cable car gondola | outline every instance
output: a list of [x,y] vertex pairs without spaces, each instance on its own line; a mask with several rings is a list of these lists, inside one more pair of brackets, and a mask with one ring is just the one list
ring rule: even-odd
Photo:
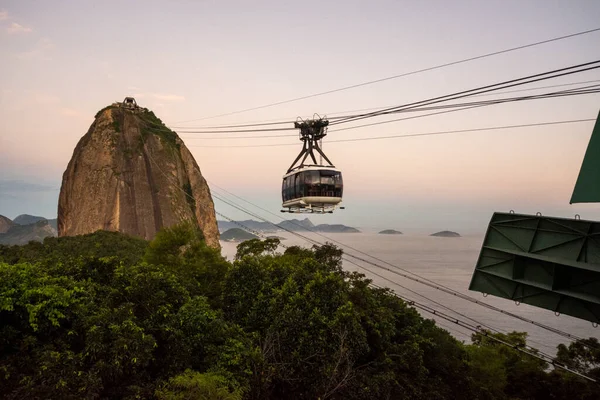
[[[303,148],[286,173],[283,177],[282,190],[283,212],[298,213],[306,212],[317,213],[331,213],[342,202],[343,189],[342,172],[334,166],[321,149],[318,142],[326,135],[326,128],[330,122],[320,118],[306,121],[295,122],[295,128],[300,128],[300,139],[303,143]],[[327,164],[318,164],[315,155],[315,150]],[[314,164],[305,164],[309,156],[313,163]]]

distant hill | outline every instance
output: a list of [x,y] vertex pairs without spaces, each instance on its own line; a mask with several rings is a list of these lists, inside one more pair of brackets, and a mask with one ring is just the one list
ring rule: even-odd
[[402,232],[391,229],[386,229],[388,230],[383,230],[378,233],[381,234],[396,235],[400,235],[404,234]]
[[451,231],[439,231],[441,232],[434,233],[429,236],[442,237],[459,237],[461,236],[459,233]]
[[37,241],[41,242],[44,238],[57,236],[57,231],[50,225],[48,220],[42,219],[34,223],[25,225],[14,224],[4,233],[0,233],[0,244],[9,245],[24,245],[31,241]]
[[18,216],[13,220],[13,223],[20,225],[27,225],[35,223],[42,220],[46,220],[48,219],[40,216],[35,216],[27,214],[22,214]]
[[220,240],[227,241],[244,241],[258,238],[259,237],[242,229],[238,228],[231,228],[224,232],[220,236]]
[[302,231],[315,230],[315,225],[307,218],[301,220],[296,219],[288,220],[284,221],[277,225],[279,227],[283,229],[294,231]]
[[4,233],[8,231],[14,224],[10,219],[4,216],[0,215],[0,233]]
[[27,225],[35,223],[43,220],[47,220],[49,224],[52,228],[56,230],[57,228],[57,220],[56,218],[52,219],[48,219],[44,217],[39,216],[35,216],[27,214],[22,214],[18,216],[12,221],[14,224],[23,225]]
[[[283,230],[295,232],[307,232],[311,231],[329,233],[356,233],[361,232],[355,228],[339,224],[326,224],[314,225],[307,217],[301,220],[297,219],[286,220],[276,225],[266,222],[262,222],[251,220],[235,221],[242,225],[253,230],[265,233],[274,233]],[[239,225],[234,222],[226,221],[217,221],[221,232],[234,228],[239,228]]]
[[336,233],[361,233],[358,229],[339,224],[321,224],[316,226],[314,230],[319,231],[317,232]]

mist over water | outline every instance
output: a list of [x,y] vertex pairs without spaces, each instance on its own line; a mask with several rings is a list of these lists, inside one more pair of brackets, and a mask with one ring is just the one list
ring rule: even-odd
[[[321,235],[314,233],[301,233],[305,236],[322,243],[329,241],[343,248],[347,254],[354,254],[362,258],[369,258],[350,249],[351,247],[374,256],[409,271],[482,301],[526,318],[581,337],[600,337],[600,328],[594,328],[590,322],[564,315],[556,316],[552,311],[521,304],[517,306],[514,301],[488,296],[484,298],[481,293],[467,290],[475,267],[483,239],[483,235],[467,236],[456,238],[432,237],[424,235],[383,235],[367,231],[362,233],[333,233]],[[520,331],[528,332],[528,344],[554,357],[558,343],[568,343],[568,339],[534,325],[497,312],[410,280],[390,272],[356,260],[351,259],[365,269],[344,261],[344,269],[363,273],[377,285],[391,288],[402,296],[429,306],[473,325],[479,325],[468,318],[456,314],[420,296],[424,296],[449,308],[501,332]],[[460,340],[470,344],[470,331],[443,319],[434,318],[438,324]],[[312,247],[308,242],[287,232],[276,232],[277,236],[287,238],[281,242],[287,246],[295,245]],[[229,242],[221,242],[223,255],[233,261],[236,250],[237,243]],[[426,318],[433,318],[431,314],[419,311]],[[377,277],[372,271],[386,278]],[[407,288],[419,294],[411,293]],[[383,263],[371,259],[379,264]]]

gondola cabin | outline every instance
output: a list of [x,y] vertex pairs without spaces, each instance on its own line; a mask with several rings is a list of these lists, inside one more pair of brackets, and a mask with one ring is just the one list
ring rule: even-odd
[[296,210],[303,209],[309,212],[332,212],[335,207],[341,203],[343,192],[343,181],[341,171],[332,168],[316,166],[312,166],[303,168],[287,174],[283,176],[282,193],[283,207],[292,210]]
[[[303,143],[302,150],[283,177],[282,188],[282,212],[298,213],[303,212],[330,213],[342,203],[343,189],[342,172],[335,167],[323,152],[319,145],[319,141],[326,135],[327,120],[320,119],[296,122],[295,127],[300,129],[300,139]],[[323,160],[328,164],[318,164],[315,153]]]

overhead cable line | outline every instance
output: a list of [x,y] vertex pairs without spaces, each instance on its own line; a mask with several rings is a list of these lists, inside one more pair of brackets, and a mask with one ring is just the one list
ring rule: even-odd
[[[460,320],[452,316],[438,310],[428,305],[416,302],[405,296],[398,294],[393,288],[387,288],[393,295],[405,301],[408,305],[429,313],[436,317],[452,322],[462,327],[469,329],[471,332],[483,334],[491,339],[495,337],[489,335],[490,332],[503,334],[497,330],[491,329],[483,329],[486,325],[482,324],[477,321],[467,317],[472,320],[478,325],[473,325]],[[575,370],[570,369],[562,364],[557,363],[552,356],[540,350],[526,344],[522,346],[509,345],[516,349],[524,348],[529,351],[524,352],[530,355],[534,354],[539,356],[538,358],[555,366],[566,370],[572,372],[595,382],[595,380],[588,377]],[[405,288],[394,281],[370,269],[360,265],[350,260],[345,260],[357,267],[370,273],[392,284]],[[382,289],[386,289],[372,282],[370,286]],[[507,343],[500,339],[503,345]]]
[[[414,112],[444,108],[460,107],[467,105],[489,105],[517,101],[556,97],[584,94],[596,93],[599,85],[597,84],[565,90],[525,96],[485,100],[475,102],[452,104],[442,104],[431,106],[433,104],[442,103],[467,97],[475,97],[475,94],[466,94],[466,92],[476,91],[480,90],[479,88],[448,95],[380,110],[375,112],[345,117],[344,119],[330,123],[330,126],[346,123],[373,117],[408,112]],[[179,133],[184,134],[220,134],[249,133],[264,132],[296,130],[296,128],[280,127],[282,128],[265,128],[224,130],[220,128],[217,130],[180,130]],[[393,120],[347,128],[332,129],[328,132],[333,132],[365,126],[370,126],[385,123],[393,122]],[[485,92],[489,92],[502,89],[501,88],[485,90]],[[515,85],[522,85],[527,84],[530,82],[522,82]],[[591,69],[600,68],[600,61],[596,61],[599,65]],[[555,76],[549,76],[541,79],[551,79]],[[581,71],[573,71],[568,74],[582,72]],[[492,85],[492,86],[505,84],[505,82]]]
[[424,100],[363,114],[358,116],[339,120],[329,125],[334,125],[351,122],[362,119],[383,115],[393,111],[397,111],[401,109],[413,108],[420,105],[428,105],[462,98],[494,91],[523,85],[555,78],[584,72],[600,68],[600,60],[593,61],[553,70],[497,83],[462,91],[447,95],[440,96]]
[[[552,365],[555,369],[561,369],[593,382],[597,382],[594,378],[573,369],[572,369],[565,365],[556,361],[553,357],[542,352],[536,349],[532,351],[498,338],[490,334],[485,330],[478,326],[474,326],[459,319],[455,318],[437,310],[434,308],[417,302],[399,294],[389,288],[388,290],[391,294],[401,299],[410,306],[433,315],[437,317],[453,323],[461,327],[468,329],[474,333],[478,333],[484,336],[490,340],[511,348],[515,350],[541,360]],[[382,289],[380,286],[373,284],[372,286]]]
[[[572,66],[515,79],[462,91],[392,107],[381,109],[373,112],[341,117],[337,121],[333,121],[330,126],[351,122],[367,118],[404,112],[423,110],[427,106],[468,97],[473,97],[480,94],[486,93],[488,94],[506,88],[530,84],[530,83],[583,72],[600,68],[600,60]],[[281,131],[295,130],[297,128],[287,127],[279,128],[242,129],[232,130],[223,130],[220,128],[217,130],[180,130],[180,133],[208,134],[213,133],[225,134],[232,133],[247,133]],[[545,95],[549,97],[566,93],[581,91],[586,88],[591,89],[599,85],[591,85],[561,91],[516,98],[510,98],[495,100],[488,100],[480,102],[510,101],[540,98]],[[339,131],[343,129],[334,129],[329,132]],[[151,123],[152,125],[163,126],[159,124]],[[343,128],[346,129],[356,129],[354,128]]]
[[181,123],[197,121],[243,113],[298,101],[334,93],[352,89],[399,78],[461,64],[493,56],[507,53],[540,45],[554,42],[595,32],[600,31],[600,27],[548,39],[484,54],[459,60],[441,64],[434,66],[395,75],[335,89],[299,97],[235,111],[201,118],[187,120],[177,122]]
[[565,120],[561,121],[543,122],[527,124],[523,124],[502,126],[478,128],[432,132],[416,134],[406,134],[386,136],[361,138],[332,140],[327,143],[337,142],[337,143],[341,142],[358,141],[373,140],[392,139],[405,137],[428,136],[470,132],[487,131],[510,129],[555,125],[577,123],[595,121],[594,117],[589,119]]
[[[291,117],[285,120],[283,119],[261,121],[253,122],[249,122],[238,124],[226,125],[204,126],[194,126],[190,127],[180,126],[174,126],[173,129],[223,129],[244,127],[263,126],[277,125],[290,124],[295,122],[297,117]],[[344,118],[347,116],[340,116],[336,117],[335,116],[327,118],[330,119]],[[350,112],[352,111],[343,111],[337,113],[343,113]],[[357,111],[365,111],[363,110],[354,110]],[[321,114],[324,115],[330,115],[328,114]],[[382,107],[377,107],[378,109]]]
[[[429,116],[449,113],[493,105],[509,103],[514,102],[534,100],[574,96],[600,93],[600,89],[596,89],[591,89],[574,92],[575,91],[567,91],[521,97],[509,99],[501,99],[482,102],[478,102],[464,103],[460,105],[452,105],[445,107],[439,107],[442,109],[447,108],[451,108],[451,110],[431,113],[408,117],[399,118],[383,121],[358,125],[337,129],[330,130],[329,132],[336,132],[386,124],[402,121],[421,118]],[[453,109],[456,107],[461,107],[463,108]]]
[[545,89],[561,87],[578,85],[580,84],[599,83],[600,80],[588,80],[586,81],[582,81],[562,84],[548,85],[531,88],[511,90],[491,93],[478,94],[470,97],[486,97],[495,94],[509,94],[523,92]]
[[250,129],[246,129],[228,130],[224,131],[218,130],[179,130],[179,133],[210,133],[212,134],[217,133],[234,133],[255,132],[259,132],[282,131],[292,131],[297,130],[297,128],[291,127],[284,127],[280,128],[270,128]]
[[[425,296],[418,292],[400,284],[396,281],[382,277],[382,275],[378,274],[372,270],[358,264],[354,261],[344,258],[345,261],[356,266],[356,267],[369,272],[387,281],[395,286],[399,287],[403,290],[409,292],[426,300],[452,313],[467,319],[475,323],[480,327],[484,327],[488,330],[495,333],[505,334],[509,333],[508,330],[498,329],[479,321],[444,304]],[[548,346],[547,344],[539,342],[536,340],[529,338],[528,341],[542,346]],[[539,351],[539,349],[535,349],[531,346],[527,345],[528,348]]]
[[[278,135],[262,135],[240,136],[206,137],[188,136],[184,137],[185,140],[227,140],[246,139],[269,138],[292,137],[298,137],[298,134],[280,134]],[[189,132],[180,132],[183,135]],[[253,132],[262,132],[261,130],[257,130]]]
[[[418,112],[436,110],[451,109],[451,111],[429,113],[410,117],[406,117],[366,124],[331,130],[330,129],[329,133],[355,129],[372,126],[385,124],[436,115],[448,113],[486,106],[514,102],[556,98],[600,93],[600,85],[593,86],[557,92],[518,97],[498,99],[476,102],[457,103],[442,105],[428,106],[407,110],[401,110],[393,113]],[[265,132],[270,130],[254,129],[256,130],[219,132],[217,131],[206,131],[200,133],[222,133],[218,136],[204,137],[191,136],[184,139],[189,140],[222,140],[241,139],[264,138],[293,137],[298,137],[298,134],[265,135],[243,136],[220,136],[224,133],[229,133],[250,132],[254,133]],[[201,132],[180,132],[182,134],[199,133]]]
[[[284,118],[258,121],[250,121],[238,124],[226,125],[200,126],[171,126],[170,128],[174,130],[187,129],[197,130],[218,129],[224,129],[248,127],[279,125],[289,124],[294,123],[296,117],[289,117],[285,119]],[[538,90],[559,87],[572,86],[576,85],[600,82],[600,80],[588,80],[586,81],[582,81],[536,87],[532,88],[504,91],[488,94],[473,95],[472,97],[486,97],[495,94],[506,94]],[[392,105],[382,106],[333,112],[325,113],[318,113],[322,115],[327,115],[327,119],[331,120],[356,116],[357,114],[334,116],[337,114],[344,114],[377,110],[393,107]]]
[[[406,134],[402,134],[386,136],[380,136],[359,138],[332,140],[328,141],[328,143],[334,143],[375,140],[392,139],[425,136],[444,135],[448,134],[474,132],[524,128],[540,126],[558,125],[565,124],[577,123],[595,121],[595,117],[586,119],[567,120],[514,125],[496,126],[477,128],[457,130],[438,131],[430,132]],[[217,145],[211,146],[195,145],[191,145],[187,147],[227,148],[263,147],[295,146],[299,145],[296,143],[281,143],[277,144],[249,145],[225,145],[221,146]]]

